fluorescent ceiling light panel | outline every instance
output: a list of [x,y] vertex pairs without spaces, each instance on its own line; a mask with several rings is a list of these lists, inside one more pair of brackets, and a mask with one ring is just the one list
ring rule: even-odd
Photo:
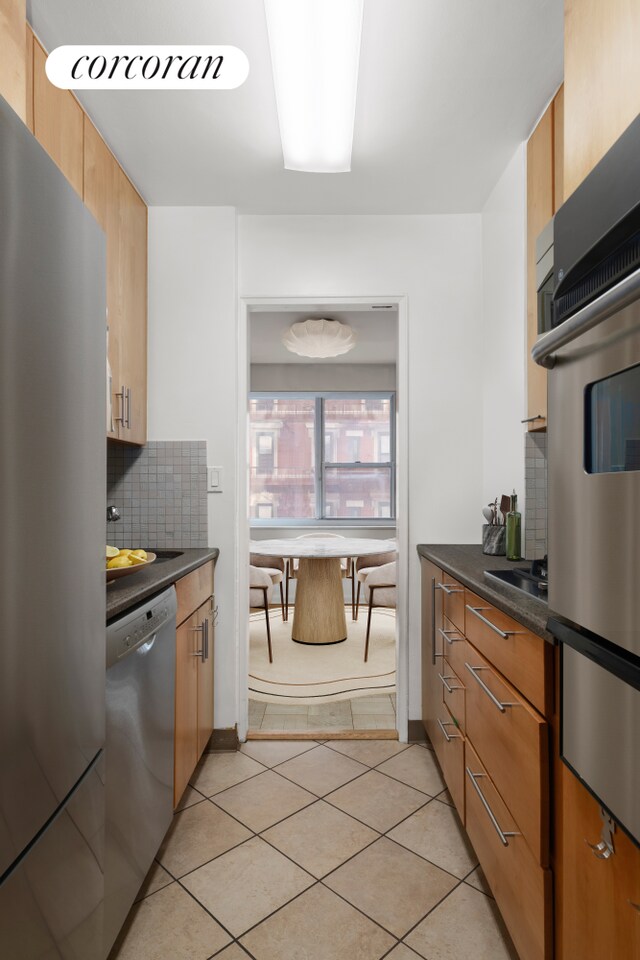
[[350,171],[363,11],[363,0],[265,0],[265,6],[278,113],[285,168],[290,170],[325,173]]

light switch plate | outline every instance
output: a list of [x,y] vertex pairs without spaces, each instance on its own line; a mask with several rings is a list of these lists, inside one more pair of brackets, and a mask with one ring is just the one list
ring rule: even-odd
[[207,492],[222,493],[222,476],[223,468],[220,466],[209,466],[207,469]]

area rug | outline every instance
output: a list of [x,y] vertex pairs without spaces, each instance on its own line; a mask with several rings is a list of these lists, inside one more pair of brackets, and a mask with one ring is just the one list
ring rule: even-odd
[[329,645],[306,645],[291,641],[293,611],[290,607],[288,622],[283,623],[281,613],[276,607],[269,611],[272,636],[273,664],[269,664],[264,612],[251,613],[250,621],[249,695],[250,699],[270,703],[309,704],[367,696],[378,692],[388,694],[395,692],[395,610],[382,608],[373,611],[368,662],[364,662],[367,610],[362,610],[358,621],[353,622],[347,610],[347,641]]

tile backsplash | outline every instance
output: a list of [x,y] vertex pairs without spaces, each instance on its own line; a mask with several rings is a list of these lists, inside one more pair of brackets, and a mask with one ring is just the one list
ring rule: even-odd
[[206,547],[208,543],[206,472],[206,441],[150,441],[143,448],[107,441],[107,504],[113,504],[120,510],[121,520],[107,523],[106,542],[119,547],[154,547],[169,548]]
[[527,560],[543,558],[547,552],[547,432],[532,432],[525,434],[525,497],[524,554]]

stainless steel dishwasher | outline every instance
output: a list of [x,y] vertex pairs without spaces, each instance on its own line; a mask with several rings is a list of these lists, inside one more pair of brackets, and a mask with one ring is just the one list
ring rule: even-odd
[[105,910],[105,956],[109,952],[171,822],[173,814],[173,782],[176,592],[173,586],[107,625],[105,774],[106,780]]

